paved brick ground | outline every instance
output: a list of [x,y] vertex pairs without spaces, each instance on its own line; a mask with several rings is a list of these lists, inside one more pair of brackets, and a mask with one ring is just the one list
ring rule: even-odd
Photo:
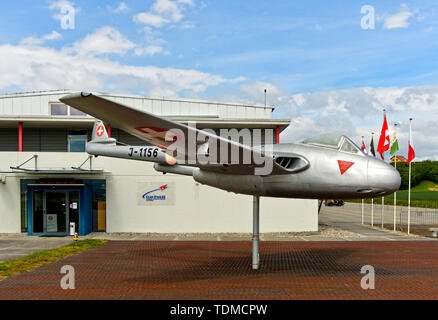
[[[261,270],[253,271],[250,267],[251,242],[245,241],[233,242],[205,241],[109,241],[106,245],[41,267],[33,271],[8,278],[0,283],[0,299],[438,299],[438,241],[339,242],[261,242]],[[373,265],[376,272],[376,290],[362,290],[360,286],[360,270],[363,265]],[[76,289],[65,291],[60,288],[61,267],[67,264],[74,266],[76,273]]]

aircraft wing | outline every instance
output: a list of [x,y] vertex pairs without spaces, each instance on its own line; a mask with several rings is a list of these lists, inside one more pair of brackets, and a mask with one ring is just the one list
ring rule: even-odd
[[[176,156],[167,150],[176,141],[183,142],[185,153],[185,165],[190,165],[199,167],[204,170],[228,173],[245,174],[254,174],[254,169],[265,165],[255,163],[254,158],[259,157],[257,159],[268,157],[273,161],[273,155],[265,155],[265,152],[250,147],[210,133],[202,130],[163,118],[147,112],[138,110],[133,108],[96,95],[91,93],[87,93],[81,92],[68,95],[61,98],[60,101],[105,122],[109,123],[114,127],[120,128],[128,133],[163,149],[172,156]],[[222,147],[217,149],[217,155],[215,155],[219,160],[215,163],[199,163],[197,156],[199,153],[208,154],[208,141],[213,141],[217,138],[217,145],[223,144],[228,151],[224,152]],[[233,162],[231,158],[231,149],[234,148],[238,151],[240,161],[237,163]],[[290,171],[285,170],[280,166],[273,165],[275,171],[270,174],[279,174],[290,173]],[[249,161],[242,162],[244,152],[252,154]],[[190,143],[189,137],[197,137],[201,142]],[[221,158],[221,149],[224,157]]]

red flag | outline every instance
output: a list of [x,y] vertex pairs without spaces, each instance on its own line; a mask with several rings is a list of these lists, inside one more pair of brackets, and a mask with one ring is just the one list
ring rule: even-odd
[[409,143],[408,159],[407,163],[409,164],[411,161],[415,159],[415,151],[414,151],[412,138],[411,131],[411,126],[410,124],[409,138],[408,145]]
[[367,153],[366,146],[365,146],[363,138],[362,139],[362,144],[361,149],[366,155]]
[[390,140],[388,130],[388,126],[386,118],[386,115],[385,115],[380,137],[377,149],[378,153],[380,153],[382,159],[384,159],[383,154],[385,151],[389,150],[390,144]]

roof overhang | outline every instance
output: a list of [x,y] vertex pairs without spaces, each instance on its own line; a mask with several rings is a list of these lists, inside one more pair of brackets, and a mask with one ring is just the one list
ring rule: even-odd
[[[186,124],[190,123],[196,123],[196,127],[201,129],[205,128],[209,128],[213,129],[218,128],[252,128],[275,129],[279,127],[280,132],[290,125],[290,119],[226,119],[197,117],[177,117],[167,116],[168,119]],[[73,129],[92,128],[96,118],[88,117],[9,117],[0,117],[0,127],[5,128],[16,128],[19,122],[23,123],[24,128],[69,128]]]

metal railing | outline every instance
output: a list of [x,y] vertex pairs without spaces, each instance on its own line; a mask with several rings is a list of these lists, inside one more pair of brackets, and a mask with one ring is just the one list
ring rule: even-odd
[[[415,210],[411,209],[410,216],[410,224],[413,225],[427,226],[430,225],[438,225],[438,209],[423,209],[415,208]],[[408,222],[408,210],[404,208],[399,212],[399,225],[403,226],[407,226]]]

